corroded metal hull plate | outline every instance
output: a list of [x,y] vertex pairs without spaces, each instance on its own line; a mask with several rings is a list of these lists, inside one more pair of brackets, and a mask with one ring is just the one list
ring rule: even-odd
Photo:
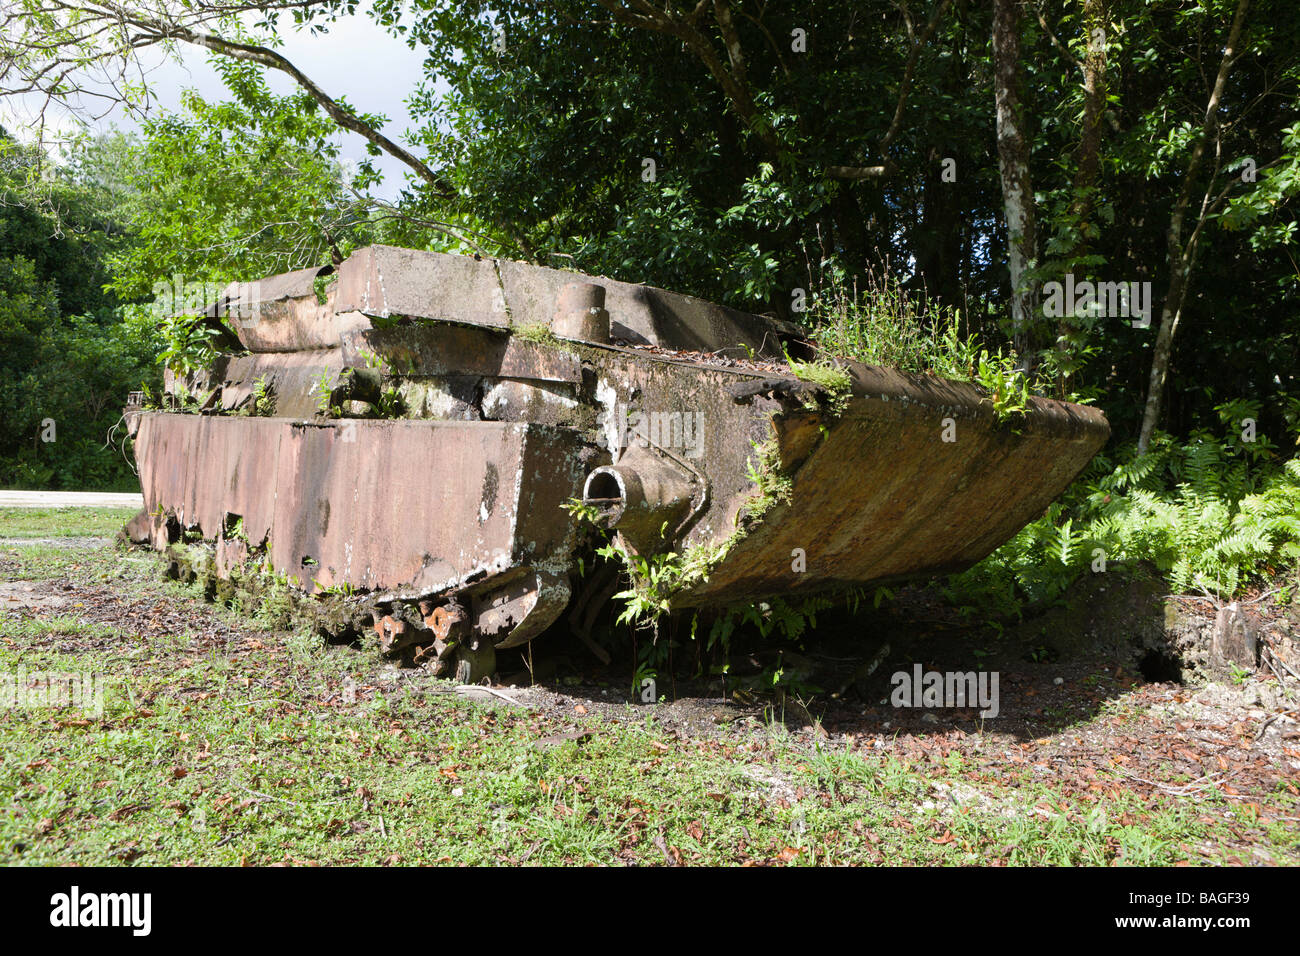
[[516,567],[565,562],[570,531],[561,503],[578,493],[583,478],[569,433],[548,426],[503,422],[413,421],[332,421],[316,423],[295,420],[144,413],[135,441],[147,511],[174,515],[183,530],[196,531],[209,540],[220,539],[238,524],[243,539],[255,546],[265,542],[274,570],[322,588],[346,583],[356,588],[410,596],[445,592]]
[[791,477],[791,499],[767,512],[761,525],[731,548],[704,585],[683,596],[682,603],[695,604],[787,593],[808,592],[962,570],[981,560],[1034,519],[1072,482],[1107,440],[1110,428],[1097,409],[1034,398],[1027,416],[999,425],[988,402],[970,385],[856,365],[854,395],[843,416],[822,434],[818,416],[797,412],[774,416],[773,425],[782,465]]

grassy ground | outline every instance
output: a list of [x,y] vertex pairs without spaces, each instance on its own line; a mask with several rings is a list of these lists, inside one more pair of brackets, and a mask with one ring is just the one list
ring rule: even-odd
[[113,537],[135,513],[137,509],[98,509],[73,507],[69,508],[0,508],[0,538],[78,536]]
[[[1185,793],[1137,788],[1118,766],[1082,788],[1025,759],[986,758],[930,740],[827,742],[773,725],[747,736],[678,737],[657,723],[654,707],[630,708],[628,721],[599,720],[578,707],[526,707],[464,699],[447,683],[388,666],[371,650],[326,646],[311,636],[267,632],[161,577],[157,560],[145,552],[9,544],[0,550],[0,578],[47,590],[57,605],[0,612],[0,674],[37,671],[94,672],[106,681],[102,716],[65,709],[0,708],[0,863],[53,864],[489,863],[668,864],[1153,864],[1297,861],[1295,786],[1248,795],[1187,786]],[[101,535],[124,514],[86,511],[0,518],[0,536]],[[1131,703],[1114,700],[1105,717],[1124,723]]]

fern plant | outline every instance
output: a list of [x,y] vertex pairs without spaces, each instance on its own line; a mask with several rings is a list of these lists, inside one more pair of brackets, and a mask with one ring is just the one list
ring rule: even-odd
[[1092,565],[1098,552],[1108,565],[1149,562],[1165,575],[1173,591],[1201,589],[1227,597],[1239,592],[1254,577],[1273,566],[1300,562],[1300,457],[1279,468],[1267,464],[1267,449],[1201,432],[1179,446],[1162,437],[1143,457],[1128,451],[1117,463],[1101,459],[1055,504],[982,563],[949,580],[949,596],[960,602],[1011,612],[1024,604],[1052,601]]

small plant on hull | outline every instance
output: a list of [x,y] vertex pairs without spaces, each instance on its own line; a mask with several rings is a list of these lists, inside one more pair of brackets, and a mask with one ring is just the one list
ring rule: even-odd
[[402,417],[406,410],[406,403],[399,388],[395,386],[386,386],[382,390],[378,401],[371,404],[376,414],[382,419],[394,419]]
[[752,442],[755,457],[747,462],[746,476],[755,487],[755,492],[742,508],[739,522],[742,528],[749,528],[774,507],[789,502],[793,492],[793,483],[790,477],[780,471],[779,447],[773,438],[763,443]]
[[162,321],[160,330],[165,345],[158,357],[159,364],[179,376],[210,367],[217,354],[213,341],[218,335],[218,329],[192,316],[167,316]]
[[172,390],[164,395],[169,410],[186,414],[199,414],[207,401],[211,396],[211,391],[196,393],[192,391],[182,382],[178,380],[174,384]]
[[549,327],[542,323],[517,324],[511,328],[511,334],[525,341],[553,345],[559,345],[560,341]]
[[317,394],[317,412],[324,417],[342,417],[341,407],[332,404],[334,391],[336,384],[332,371],[324,370],[313,384],[311,390],[311,394]]
[[255,380],[251,402],[246,410],[246,414],[256,417],[268,417],[275,415],[276,401],[273,384],[269,382],[265,375]]
[[1003,356],[1001,351],[992,356],[986,351],[981,351],[977,364],[976,382],[987,391],[998,422],[1003,423],[1025,416],[1031,407],[1029,401],[1031,385],[1029,377],[1019,368],[1015,355]]
[[596,552],[603,557],[622,562],[630,578],[631,587],[613,595],[613,599],[625,601],[625,607],[616,622],[620,624],[651,624],[670,610],[671,598],[681,591],[707,580],[709,572],[721,557],[711,549],[699,547],[689,549],[682,555],[672,552],[642,556],[631,553],[611,543]]
[[847,392],[851,386],[851,375],[844,369],[825,361],[805,362],[789,359],[789,366],[798,379],[820,385],[833,392]]
[[816,395],[804,401],[805,407],[814,410],[824,409],[837,419],[847,409],[851,395],[852,379],[848,371],[836,365],[826,361],[803,362],[791,359],[787,356],[788,363],[792,372],[801,380],[821,387],[823,391],[822,396]]

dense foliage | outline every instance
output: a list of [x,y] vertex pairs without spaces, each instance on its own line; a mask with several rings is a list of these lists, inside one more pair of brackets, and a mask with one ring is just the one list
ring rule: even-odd
[[1132,445],[1119,449],[1115,457],[1100,456],[1063,498],[980,565],[952,578],[949,596],[973,609],[996,607],[1009,614],[1050,604],[1081,576],[1091,573],[1134,572],[1144,567],[1165,574],[1173,591],[1232,596],[1260,573],[1276,574],[1295,567],[1300,558],[1300,458],[1291,458],[1278,467],[1270,462],[1271,449],[1224,440],[1205,430],[1178,444],[1165,437],[1144,456],[1134,456]]
[[40,205],[30,204],[28,185],[43,157],[22,148],[0,130],[0,484],[23,487],[133,488],[135,475],[121,448],[122,433],[109,437],[128,391],[157,378],[152,359],[159,346],[151,322],[136,313],[131,320],[104,286],[110,281],[109,258],[131,240],[131,222],[117,183],[108,175],[115,166],[107,144],[90,144],[48,178]]

